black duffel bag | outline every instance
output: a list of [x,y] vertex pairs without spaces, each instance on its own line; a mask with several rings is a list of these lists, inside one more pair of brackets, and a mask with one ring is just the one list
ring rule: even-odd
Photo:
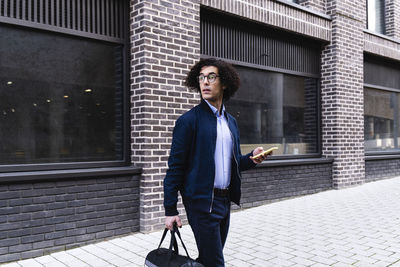
[[[171,232],[171,239],[170,244],[168,249],[160,247],[165,238],[168,231],[168,228],[165,229],[160,242],[158,248],[148,253],[145,260],[145,266],[150,267],[204,267],[204,265],[190,258],[187,250],[182,240],[180,233],[176,226],[176,224]],[[187,256],[179,255],[179,252],[175,234],[178,236],[185,251]]]

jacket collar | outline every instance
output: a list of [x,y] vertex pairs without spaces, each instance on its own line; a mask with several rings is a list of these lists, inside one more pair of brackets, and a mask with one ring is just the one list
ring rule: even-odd
[[202,97],[201,100],[200,107],[204,110],[208,112],[209,112],[209,113],[214,115],[213,112],[209,106]]
[[[216,116],[216,115],[212,109],[206,101],[202,98],[201,101],[200,105],[202,109],[203,109],[208,112],[214,116]],[[223,111],[224,116],[227,117],[227,114],[224,106],[224,102],[222,105]]]

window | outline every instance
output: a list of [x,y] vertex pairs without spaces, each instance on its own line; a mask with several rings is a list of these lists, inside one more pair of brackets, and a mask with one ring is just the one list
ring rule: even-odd
[[372,31],[383,34],[385,33],[385,1],[383,0],[367,0],[367,28]]
[[318,80],[315,78],[310,78],[238,66],[237,69],[241,78],[241,87],[233,98],[226,103],[227,110],[235,117],[238,122],[241,136],[241,144],[242,153],[248,153],[256,146],[262,146],[266,148],[273,146],[277,146],[280,148],[273,155],[301,155],[318,153],[318,99],[317,95],[318,87]]
[[399,62],[390,60],[368,54],[364,54],[364,129],[365,151],[370,154],[382,153],[397,153],[400,151],[399,142],[400,140],[399,127],[400,87],[400,67]]
[[400,94],[395,92],[388,91],[369,88],[365,88],[364,93],[364,127],[365,149],[367,151],[386,151],[395,149],[399,149],[399,112]]
[[0,32],[0,91],[0,165],[77,162],[112,161],[123,159],[123,117],[122,90],[123,84],[122,45],[58,34],[1,25]]

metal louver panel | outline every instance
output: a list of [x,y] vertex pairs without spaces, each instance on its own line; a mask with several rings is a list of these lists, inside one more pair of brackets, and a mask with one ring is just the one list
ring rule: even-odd
[[0,0],[0,22],[13,24],[54,31],[120,43],[122,43],[124,36],[124,22],[126,6],[126,1],[120,0]]
[[203,10],[201,14],[201,55],[227,59],[235,62],[283,71],[290,73],[299,74],[308,76],[319,77],[320,73],[320,65],[321,43],[316,41],[266,27],[256,23],[221,14],[215,14],[211,11]]
[[378,88],[390,90],[398,92],[400,91],[400,64],[396,61],[389,60],[381,57],[368,54],[364,54],[364,85],[368,86],[368,87],[372,86]]

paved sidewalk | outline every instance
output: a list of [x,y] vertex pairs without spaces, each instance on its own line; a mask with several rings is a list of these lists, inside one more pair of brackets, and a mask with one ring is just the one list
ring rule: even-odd
[[[224,252],[227,266],[356,266],[400,266],[400,177],[369,183],[353,188],[329,191],[274,203],[232,213],[230,232]],[[162,231],[146,234],[137,233],[128,236],[32,259],[1,265],[2,267],[69,266],[73,267],[86,266],[143,266],[145,255],[157,246]],[[189,227],[185,225],[181,232],[193,258],[197,257],[194,240]],[[168,240],[164,243],[167,247]]]

